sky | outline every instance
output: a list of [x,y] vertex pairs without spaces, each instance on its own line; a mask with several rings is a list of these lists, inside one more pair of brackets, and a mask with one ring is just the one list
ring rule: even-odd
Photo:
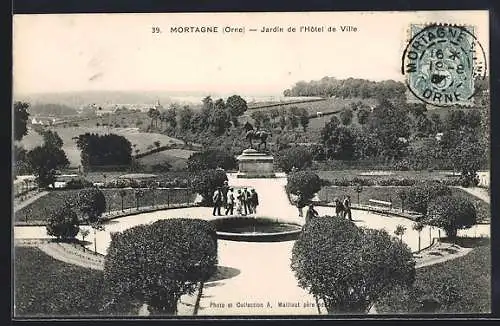
[[[424,24],[436,22],[471,25],[489,57],[488,11],[429,11],[425,12],[334,12],[312,13],[218,13],[164,14],[93,14],[15,15],[13,19],[13,72],[14,94],[21,94],[103,90],[138,91],[197,91],[248,94],[278,94],[301,80],[317,80],[327,76],[341,79],[350,77],[374,80],[403,80],[400,70],[402,53],[408,41],[410,24]],[[180,26],[217,26],[220,33],[171,33],[170,28]],[[298,32],[299,26],[324,26],[324,32]],[[278,26],[285,30],[281,33],[260,33],[263,26],[271,27]],[[221,33],[225,26],[245,29],[245,33]],[[355,26],[358,32],[339,32],[341,25]],[[152,33],[152,26],[160,27],[161,33]],[[287,27],[297,27],[297,32],[287,32]],[[337,32],[327,32],[329,26],[337,27]],[[249,32],[254,27],[259,32]]]

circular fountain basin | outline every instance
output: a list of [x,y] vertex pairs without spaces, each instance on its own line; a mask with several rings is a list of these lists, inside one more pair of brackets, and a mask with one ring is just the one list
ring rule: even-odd
[[218,238],[224,240],[255,242],[272,242],[296,240],[301,232],[302,226],[298,224],[287,222],[279,219],[266,217],[224,217],[209,221],[216,227]]

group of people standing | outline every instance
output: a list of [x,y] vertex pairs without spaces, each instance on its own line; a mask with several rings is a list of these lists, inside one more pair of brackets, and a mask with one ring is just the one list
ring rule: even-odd
[[214,205],[213,212],[213,216],[217,215],[221,216],[221,208],[225,207],[225,215],[234,215],[234,210],[235,208],[238,215],[242,215],[257,214],[257,207],[259,204],[258,195],[255,189],[248,190],[247,188],[239,189],[235,193],[233,188],[229,186],[227,181],[225,181],[223,186],[216,189],[213,195],[213,201]]

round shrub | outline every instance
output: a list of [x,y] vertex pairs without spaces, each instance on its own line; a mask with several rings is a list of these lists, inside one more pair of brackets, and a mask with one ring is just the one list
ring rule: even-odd
[[202,196],[202,204],[212,206],[212,196],[215,190],[219,187],[223,186],[224,182],[228,180],[227,176],[225,172],[221,170],[205,170],[198,173],[198,175],[193,178],[192,183],[192,188],[194,191]]
[[213,225],[206,221],[181,218],[162,220],[146,225],[140,225],[111,235],[111,241],[106,258],[104,268],[104,283],[111,295],[109,298],[132,297],[141,302],[146,302],[151,313],[156,314],[175,314],[180,297],[185,294],[193,294],[198,284],[207,280],[215,272],[217,264],[217,242],[216,231]]
[[434,199],[429,203],[427,215],[424,219],[424,223],[439,227],[445,230],[448,237],[455,238],[457,234],[457,229],[462,229],[469,228],[476,223],[477,215],[474,204],[468,199],[464,197],[445,196],[441,196]]
[[382,296],[396,286],[407,288],[411,287],[415,279],[415,263],[410,249],[403,243],[392,237],[385,231],[359,228],[353,223],[343,218],[326,216],[311,220],[304,228],[293,248],[291,267],[295,274],[300,286],[324,301],[326,307],[329,313],[367,313],[371,306]]
[[278,152],[275,158],[276,165],[285,173],[289,173],[294,167],[299,170],[302,170],[306,168],[311,166],[312,162],[312,156],[310,151],[307,147],[303,146],[295,146],[288,148],[284,149]]
[[299,190],[303,195],[306,200],[310,200],[321,188],[322,182],[318,175],[312,172],[306,171],[300,171],[289,174],[287,178],[287,189],[288,193],[297,194]]
[[46,227],[48,235],[57,237],[59,239],[73,239],[78,234],[79,230],[79,223],[77,215],[71,208],[69,204],[65,204],[65,205],[49,215]]
[[403,203],[403,208],[414,211],[422,214],[426,214],[428,205],[432,200],[440,196],[451,195],[451,189],[447,186],[439,182],[431,181],[423,182],[417,183],[400,193],[400,198],[404,198]]

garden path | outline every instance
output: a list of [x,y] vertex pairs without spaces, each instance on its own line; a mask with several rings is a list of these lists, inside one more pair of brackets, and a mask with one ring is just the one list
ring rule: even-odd
[[488,192],[488,190],[480,187],[457,187],[467,192],[480,199],[489,204],[490,204],[490,195]]

